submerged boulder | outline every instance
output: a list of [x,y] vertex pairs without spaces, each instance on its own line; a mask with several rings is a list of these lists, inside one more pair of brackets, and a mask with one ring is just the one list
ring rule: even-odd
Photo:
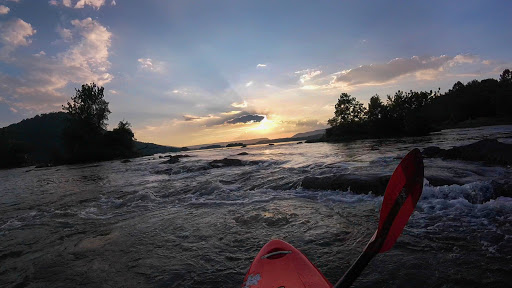
[[161,164],[173,164],[178,163],[180,158],[178,157],[170,156],[170,158],[169,159],[165,161],[160,163]]
[[452,148],[443,153],[443,158],[473,161],[482,161],[491,164],[509,165],[512,164],[512,144],[507,144],[500,142],[495,139],[485,139],[472,144]]
[[192,157],[191,155],[183,154],[179,154],[175,155],[169,155],[165,157],[172,158],[185,158]]
[[365,175],[345,174],[341,174],[339,175],[334,175],[318,177],[310,176],[305,177],[302,182],[302,187],[307,189],[318,190],[349,190],[354,193],[359,194],[366,194],[371,192],[376,195],[383,195],[385,191],[388,182],[391,176],[390,175],[372,174]]
[[[358,194],[367,194],[370,192],[375,195],[384,195],[388,182],[392,175],[374,174],[341,174],[339,175],[331,175],[318,177],[314,176],[308,176],[303,179],[302,184],[303,188],[314,190],[336,190],[345,191],[349,190],[353,193]],[[426,174],[425,177],[431,186],[460,185],[466,184],[466,183],[448,175],[444,176]]]
[[435,146],[429,146],[431,147],[424,148],[422,152],[421,152],[423,157],[426,158],[432,158],[441,157],[442,153],[446,151],[446,150],[440,148]]
[[173,155],[165,156],[170,159],[159,164],[174,164],[179,162],[181,158],[190,157],[192,156],[184,154],[183,154],[179,154],[177,155]]
[[245,164],[240,160],[238,159],[225,158],[218,160],[214,160],[210,162],[209,161],[209,165],[213,168],[216,168],[232,166],[242,166]]
[[493,180],[491,181],[491,185],[493,189],[494,194],[494,198],[501,197],[512,197],[512,180],[506,179],[500,179],[498,180]]
[[512,144],[506,144],[494,139],[485,139],[468,145],[454,147],[447,150],[436,147],[428,147],[422,150],[423,156],[427,158],[439,158],[470,161],[481,161],[489,164],[506,165],[512,165]]
[[38,169],[41,168],[52,167],[52,164],[48,163],[44,163],[40,164],[37,164],[34,168]]
[[173,168],[169,168],[165,169],[153,172],[156,174],[163,175],[168,175],[172,174],[173,170]]
[[246,152],[240,152],[242,153],[238,153],[237,155],[241,155],[241,156],[250,154]]

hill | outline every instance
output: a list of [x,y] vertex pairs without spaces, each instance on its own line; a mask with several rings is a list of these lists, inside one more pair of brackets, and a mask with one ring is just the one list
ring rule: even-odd
[[299,133],[298,133],[292,136],[291,138],[305,138],[315,136],[321,137],[324,133],[325,134],[326,129],[321,129],[317,130],[307,132]]
[[48,163],[55,159],[61,159],[63,149],[62,132],[66,125],[68,115],[62,111],[53,113],[38,115],[32,118],[23,120],[19,122],[0,129],[0,153],[1,157],[0,168],[13,167],[38,163]]
[[176,147],[160,145],[152,143],[150,143],[135,141],[135,148],[137,152],[141,154],[141,156],[148,156],[161,153],[177,152],[189,150],[185,147],[180,148]]
[[[62,134],[68,122],[69,116],[63,112],[52,112],[52,113],[37,115],[33,118],[25,119],[19,122],[0,129],[0,168],[8,168],[33,165],[42,163],[47,164],[55,164],[62,163],[65,156]],[[157,153],[178,152],[185,149],[135,141],[135,148],[138,155],[145,156],[152,155]]]

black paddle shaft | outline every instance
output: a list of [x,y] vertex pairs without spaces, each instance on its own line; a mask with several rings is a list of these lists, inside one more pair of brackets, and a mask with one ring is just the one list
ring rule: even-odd
[[342,288],[340,287],[346,288],[350,287],[352,284],[359,276],[368,264],[373,258],[373,257],[379,253],[364,251],[340,280],[336,284],[333,288]]
[[395,219],[408,196],[407,190],[404,187],[397,197],[381,229],[375,233],[377,233],[374,240],[370,241],[363,252],[356,261],[336,284],[333,288],[349,288],[352,284],[359,276],[373,258],[378,254],[384,243]]

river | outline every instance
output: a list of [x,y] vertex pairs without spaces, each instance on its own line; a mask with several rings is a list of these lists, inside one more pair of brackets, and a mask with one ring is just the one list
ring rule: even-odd
[[[35,169],[31,167],[0,171],[0,287],[240,287],[251,262],[264,244],[274,238],[282,239],[300,249],[334,284],[358,256],[376,229],[382,196],[356,195],[349,191],[315,191],[301,188],[303,177],[349,173],[360,175],[370,172],[391,174],[401,158],[412,148],[434,146],[445,148],[471,143],[484,138],[494,138],[512,144],[512,126],[493,126],[481,128],[446,130],[423,137],[379,140],[366,140],[335,144],[321,143],[302,144],[290,143],[182,152],[192,157],[181,158],[179,163],[166,165],[160,155],[133,159],[128,163],[113,161],[82,165],[71,165]],[[512,168],[464,161],[425,159],[425,181],[423,194],[403,233],[392,250],[376,257],[355,283],[353,287],[510,287],[512,279],[512,198],[500,197],[473,204],[466,195],[478,198],[491,192],[490,180],[511,178]],[[428,181],[428,175],[442,175],[463,180],[461,185],[431,186]],[[221,158],[235,158],[244,161],[244,166],[212,168],[207,163]],[[236,155],[245,151],[248,155]]]

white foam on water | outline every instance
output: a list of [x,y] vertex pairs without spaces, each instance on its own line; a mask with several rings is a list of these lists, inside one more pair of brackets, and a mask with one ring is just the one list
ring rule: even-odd
[[79,214],[78,214],[80,218],[89,219],[107,219],[112,217],[114,215],[104,214],[95,207],[89,207],[79,212]]
[[14,229],[22,226],[23,224],[24,223],[17,221],[19,220],[14,219],[10,219],[8,222],[1,226],[0,225],[0,229]]

